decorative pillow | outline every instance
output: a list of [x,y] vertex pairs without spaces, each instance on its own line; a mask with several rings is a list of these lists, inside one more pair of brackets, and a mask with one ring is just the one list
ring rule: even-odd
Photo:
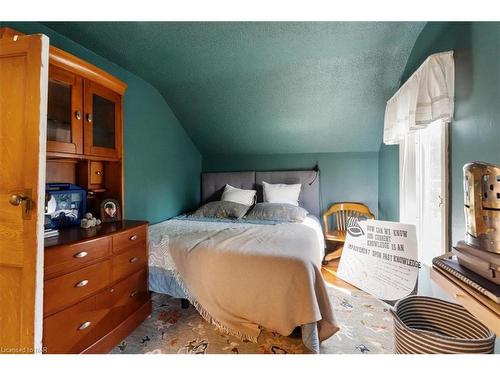
[[257,203],[254,207],[246,217],[246,219],[259,220],[271,220],[275,221],[296,222],[300,222],[304,220],[308,214],[308,211],[301,207],[294,205],[289,204],[273,203]]
[[270,184],[264,181],[263,182],[263,194],[264,202],[271,203],[279,203],[290,204],[295,206],[299,206],[298,202],[301,189],[301,184]]
[[228,201],[214,201],[205,204],[196,210],[191,216],[196,217],[226,218],[233,219],[241,219],[249,210],[250,206],[244,205],[239,203]]
[[248,206],[252,206],[255,202],[256,190],[248,190],[236,188],[228,184],[226,184],[223,194],[222,193],[221,201],[229,201],[239,203]]

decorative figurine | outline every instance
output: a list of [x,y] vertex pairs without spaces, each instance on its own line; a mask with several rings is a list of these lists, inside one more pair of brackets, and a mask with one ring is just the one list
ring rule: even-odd
[[86,229],[92,228],[101,224],[101,220],[93,217],[94,216],[90,213],[86,213],[84,216],[84,218],[82,218],[80,223],[80,227]]

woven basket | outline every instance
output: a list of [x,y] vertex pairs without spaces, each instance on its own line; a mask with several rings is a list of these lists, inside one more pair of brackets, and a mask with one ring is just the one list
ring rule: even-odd
[[409,296],[397,302],[392,313],[394,317],[395,335],[395,348],[397,354],[417,354],[494,353],[495,335],[461,306],[435,298],[420,296]]

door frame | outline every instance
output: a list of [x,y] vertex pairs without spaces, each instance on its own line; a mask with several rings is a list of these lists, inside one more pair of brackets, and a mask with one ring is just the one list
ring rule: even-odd
[[36,269],[35,298],[34,346],[35,353],[43,353],[43,298],[44,276],[44,218],[45,196],[47,139],[47,120],[48,98],[49,60],[49,50],[50,46],[49,37],[42,33],[42,62],[40,84],[40,116],[39,139],[39,173],[37,212],[38,217],[37,220],[37,246]]
[[[449,122],[442,120],[435,120],[441,122],[441,173],[442,177],[441,182],[441,190],[442,194],[441,199],[443,207],[442,218],[442,224],[440,229],[441,235],[441,245],[445,252],[448,250],[450,245],[450,206],[449,171]],[[414,147],[416,164],[415,170],[416,176],[415,175],[417,206],[417,236],[421,236],[419,223],[422,219],[421,213],[422,209],[420,200],[421,194],[421,189],[419,184],[418,173],[417,169],[419,168],[418,162],[420,159],[420,138],[418,135],[418,130],[416,130]],[[400,218],[405,218],[404,209],[405,205],[402,193],[402,186],[404,174],[403,171],[405,152],[405,142],[407,138],[399,144],[399,196]]]

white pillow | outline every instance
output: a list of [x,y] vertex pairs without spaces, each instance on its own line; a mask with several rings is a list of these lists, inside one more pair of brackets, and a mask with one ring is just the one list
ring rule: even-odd
[[238,203],[250,206],[254,204],[256,195],[256,190],[248,190],[236,188],[228,184],[226,184],[223,194],[222,193],[221,201],[229,201]]
[[264,202],[273,203],[291,204],[292,205],[297,206],[300,204],[298,202],[301,189],[301,184],[270,184],[264,181],[263,182],[263,194]]

